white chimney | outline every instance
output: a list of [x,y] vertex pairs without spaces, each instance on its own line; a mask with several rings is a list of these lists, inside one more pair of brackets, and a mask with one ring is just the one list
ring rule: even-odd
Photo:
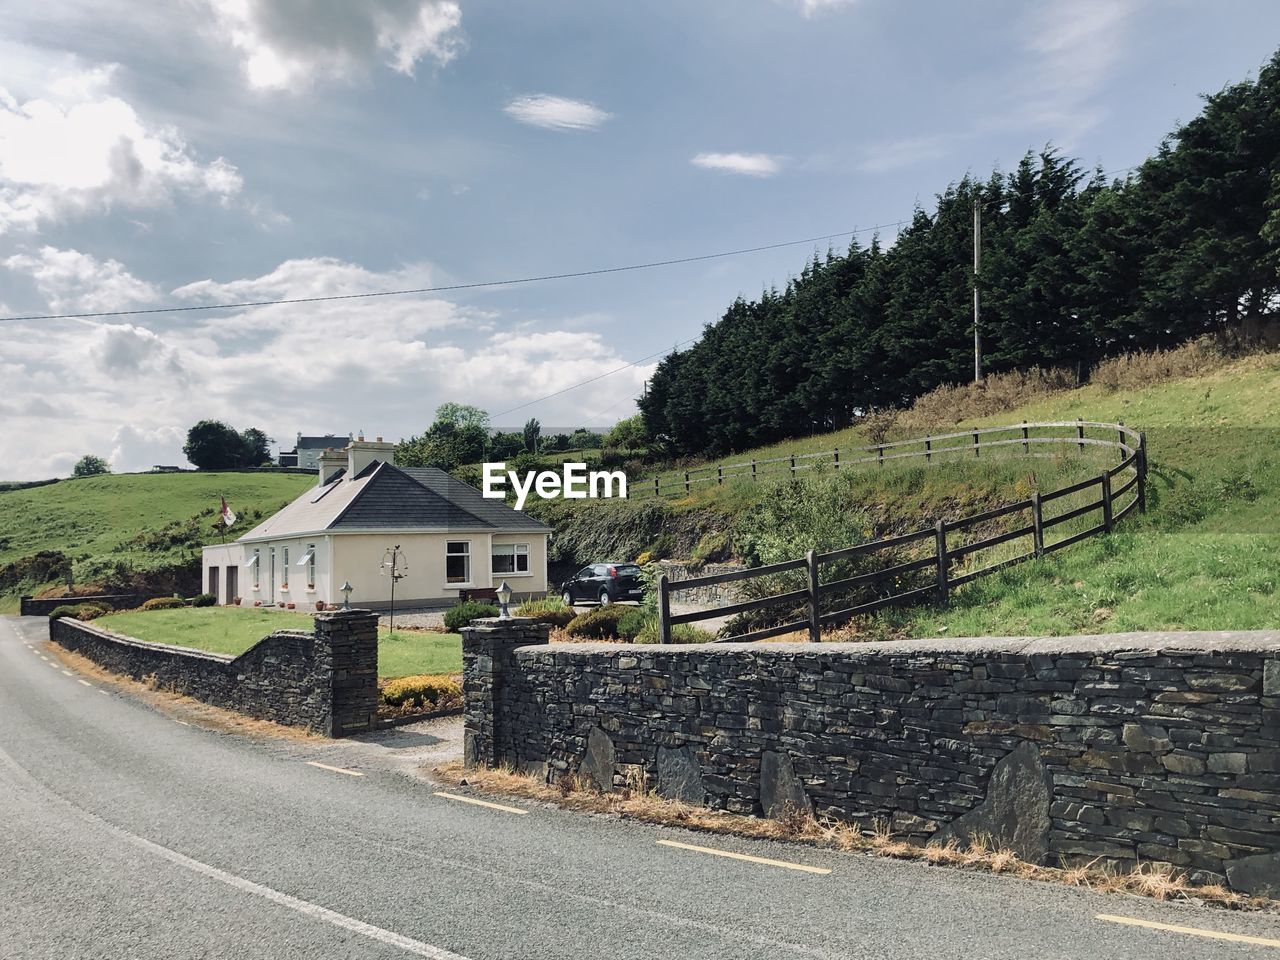
[[385,442],[380,436],[373,441],[367,441],[361,436],[349,444],[346,450],[347,456],[347,479],[353,479],[371,463],[378,461],[394,465],[396,444]]
[[318,465],[318,486],[323,486],[332,481],[336,474],[347,466],[347,454],[343,451],[329,448],[322,451],[317,459]]

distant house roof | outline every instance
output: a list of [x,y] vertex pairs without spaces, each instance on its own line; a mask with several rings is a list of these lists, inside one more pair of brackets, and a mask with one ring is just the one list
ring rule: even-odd
[[328,532],[341,533],[371,530],[418,532],[446,532],[457,531],[507,533],[524,532],[550,533],[550,528],[521,512],[513,510],[500,500],[486,499],[476,489],[435,468],[399,468],[376,460],[350,481],[339,475],[325,485],[311,489],[238,539],[248,542]]
[[295,450],[310,449],[344,449],[351,440],[350,436],[335,435],[331,434],[323,436],[305,436],[298,434]]

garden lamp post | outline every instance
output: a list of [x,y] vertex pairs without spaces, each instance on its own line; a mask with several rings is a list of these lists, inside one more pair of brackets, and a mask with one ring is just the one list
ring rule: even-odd
[[344,597],[342,608],[344,610],[350,610],[350,595],[353,589],[352,585],[348,581],[344,581],[343,585],[339,588]]
[[509,608],[509,604],[512,594],[512,589],[504,579],[496,591],[497,598],[499,602],[499,619],[504,620],[511,619]]
[[407,565],[399,543],[385,552],[383,560],[380,566],[380,572],[390,577],[389,633],[394,634],[395,587],[397,582],[408,575]]

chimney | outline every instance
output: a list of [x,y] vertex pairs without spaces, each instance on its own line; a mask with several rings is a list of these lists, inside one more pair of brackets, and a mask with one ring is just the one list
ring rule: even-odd
[[318,458],[318,486],[324,486],[330,482],[338,472],[347,466],[347,456],[344,451],[327,448],[321,452]]
[[347,458],[347,479],[353,479],[372,462],[379,461],[394,465],[396,444],[385,442],[380,437],[373,441],[367,441],[361,436],[349,444],[346,450]]

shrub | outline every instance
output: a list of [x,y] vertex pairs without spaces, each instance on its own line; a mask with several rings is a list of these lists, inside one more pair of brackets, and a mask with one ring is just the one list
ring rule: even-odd
[[578,615],[565,626],[565,633],[570,637],[579,638],[604,639],[620,639],[619,621],[635,608],[626,608],[615,605],[606,605]]
[[619,619],[617,627],[619,638],[632,643],[651,624],[656,628],[657,618],[653,613],[642,608],[631,608]]
[[210,593],[202,593],[191,599],[191,606],[196,607],[207,607],[216,605],[217,601],[216,596]]
[[389,680],[382,689],[381,696],[383,704],[394,707],[413,707],[432,710],[446,709],[461,704],[462,693],[459,683],[447,676],[418,675]]
[[141,607],[142,610],[159,610],[181,608],[185,606],[185,601],[177,597],[157,597],[146,600]]
[[516,609],[515,615],[521,617],[527,617],[541,623],[548,623],[556,627],[564,627],[575,618],[576,614],[572,607],[567,607],[559,597],[548,597],[541,600],[530,600],[523,603]]
[[458,604],[444,613],[444,625],[452,633],[467,625],[473,619],[497,617],[499,613],[498,608],[491,604],[474,601],[469,601]]
[[707,563],[728,558],[730,554],[730,539],[727,532],[708,532],[702,536],[692,552],[690,558],[692,567],[697,570]]
[[87,621],[95,619],[113,611],[111,606],[104,603],[92,603],[90,604],[67,604],[56,607],[49,615],[50,619],[72,618],[82,621]]
[[[618,637],[624,641],[645,644],[657,644],[660,638],[659,618],[656,611],[643,608],[631,608],[621,618],[618,623]],[[679,624],[671,628],[671,642],[684,644],[712,642],[715,638],[715,634],[688,624]]]
[[52,620],[67,617],[79,619],[80,605],[61,605],[56,607],[50,612],[49,617]]

